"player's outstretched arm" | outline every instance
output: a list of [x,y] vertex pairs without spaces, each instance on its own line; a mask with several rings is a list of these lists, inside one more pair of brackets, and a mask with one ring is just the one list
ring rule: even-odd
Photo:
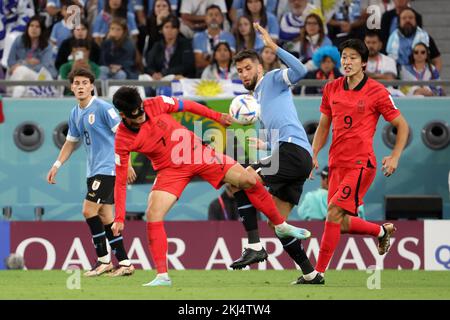
[[183,105],[182,111],[186,112],[190,112],[213,120],[218,122],[225,126],[231,125],[235,120],[228,114],[222,113],[212,110],[205,106],[194,101],[186,100],[180,101]]
[[58,170],[65,161],[67,161],[70,156],[75,149],[77,142],[75,141],[70,141],[66,140],[62,148],[61,149],[57,159],[53,165],[52,166],[47,175],[47,182],[50,184],[54,184],[56,183],[55,178],[56,175]]
[[387,178],[394,173],[397,168],[400,157],[406,145],[409,133],[409,127],[406,121],[401,114],[394,119],[390,122],[393,126],[397,128],[396,142],[392,151],[390,155],[383,158],[382,163],[382,170]]
[[328,136],[331,124],[331,118],[328,116],[322,113],[319,122],[319,124],[315,133],[312,145],[313,153],[313,169],[310,175],[310,179],[313,179],[314,173],[319,167],[318,159],[318,154],[325,144]]
[[291,54],[279,47],[273,40],[270,36],[267,30],[260,26],[259,23],[253,23],[254,27],[262,36],[265,45],[270,47],[277,55],[289,68],[286,72],[290,83],[294,84],[304,77],[308,71],[301,61]]

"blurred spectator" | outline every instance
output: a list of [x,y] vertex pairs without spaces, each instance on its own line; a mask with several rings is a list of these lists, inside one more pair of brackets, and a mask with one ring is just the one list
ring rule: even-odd
[[[72,30],[73,26],[69,26],[68,19],[71,17],[67,11],[69,6],[76,5],[74,1],[70,0],[67,0],[62,4],[60,12],[63,18],[63,19],[55,24],[52,29],[50,37],[50,42],[55,46],[55,50],[57,53],[58,48],[61,46],[62,42],[68,38],[72,36]],[[81,12],[82,7],[79,11]]]
[[215,48],[214,48],[212,61],[210,65],[205,68],[201,75],[201,79],[215,80],[219,80],[223,79],[228,80],[239,79],[237,71],[234,65],[232,65],[232,52],[230,47],[228,43],[224,42],[219,42]]
[[0,58],[2,66],[7,67],[7,60],[9,55],[10,49],[16,38],[24,33],[27,27],[27,24],[35,14],[33,0],[4,0],[0,2]]
[[118,80],[123,79],[137,79],[138,75],[135,69],[135,59],[136,51],[133,43],[128,36],[127,22],[121,18],[114,18],[110,25],[107,39],[102,42],[101,47],[101,56],[100,79],[104,80],[109,79],[114,79]]
[[[148,16],[149,16],[154,7],[155,3],[155,0],[142,0],[142,2],[144,9],[144,13]],[[169,0],[170,7],[171,11],[174,15],[178,16],[179,3],[182,1],[176,0]]]
[[[417,43],[414,47],[408,65],[402,65],[400,73],[400,79],[403,80],[417,81],[424,80],[439,80],[440,78],[438,70],[432,65],[430,57],[430,52],[427,46],[423,43]],[[440,96],[444,95],[441,87],[429,86],[405,86],[400,88],[402,92],[409,96],[415,95],[426,96]]]
[[397,70],[396,61],[390,57],[385,55],[379,52],[383,46],[379,33],[374,31],[367,31],[364,41],[369,51],[369,56],[365,72],[368,76],[374,79],[393,80],[397,78]]
[[212,62],[212,49],[220,42],[228,42],[232,51],[235,52],[235,41],[234,37],[231,33],[222,30],[221,26],[224,20],[224,17],[219,6],[215,5],[212,5],[206,9],[206,15],[205,19],[207,27],[205,31],[196,33],[193,39],[193,46],[195,58],[195,67],[202,70]]
[[87,21],[81,18],[79,25],[75,27],[72,31],[72,37],[69,38],[63,41],[59,48],[57,56],[55,62],[55,67],[58,69],[65,63],[69,60],[74,59],[71,55],[72,51],[72,46],[73,40],[78,39],[85,39],[89,42],[90,52],[89,60],[99,65],[100,59],[100,48],[97,44],[92,38],[89,32],[89,27]]
[[318,66],[314,66],[312,63],[308,63],[312,58],[313,55],[320,47],[333,45],[331,41],[325,34],[324,25],[320,16],[314,13],[307,15],[305,21],[305,25],[301,28],[299,37],[298,37],[291,42],[287,42],[285,45],[285,49],[293,54],[299,58],[306,66],[309,70],[313,70],[318,68]]
[[236,42],[236,52],[246,49],[253,49],[260,54],[264,46],[264,42],[261,38],[257,36],[250,17],[243,15],[238,18],[237,23],[237,27],[234,34]]
[[61,66],[59,73],[61,79],[67,79],[70,72],[76,69],[81,68],[87,69],[91,71],[95,76],[95,78],[99,78],[100,74],[100,67],[94,62],[90,60],[90,44],[88,40],[84,39],[72,39],[72,43],[71,45],[72,49],[71,56],[74,58]]
[[280,41],[291,41],[296,38],[300,35],[300,30],[304,25],[306,18],[310,13],[318,11],[318,10],[315,6],[311,4],[306,0],[289,0],[289,5],[290,11],[286,13],[281,17],[280,24],[280,31],[279,35]]
[[209,204],[208,211],[208,220],[239,220],[240,217],[235,199],[232,191],[229,184],[225,184],[225,189],[220,196]]
[[172,13],[172,11],[169,0],[155,0],[153,4],[151,11],[147,17],[146,25],[142,33],[141,31],[139,35],[138,46],[138,50],[146,56],[152,48],[154,44],[162,39],[161,29],[163,20]]
[[[265,0],[263,1],[267,12],[269,12],[275,15],[276,13],[277,4],[279,0]],[[234,0],[232,5],[234,9],[238,10],[237,11],[245,9],[244,8],[245,4],[245,0]]]
[[432,62],[439,72],[442,66],[442,62],[439,51],[434,41],[428,33],[419,27],[418,28],[415,13],[411,8],[406,8],[399,14],[399,27],[390,35],[386,50],[389,56],[396,60],[397,64],[404,65],[409,64],[409,58],[412,52],[412,49],[417,43],[422,42],[430,49],[430,57]]
[[162,21],[162,31],[163,39],[157,42],[150,51],[147,56],[147,66],[146,71],[152,78],[147,80],[160,80],[167,76],[171,76],[171,80],[175,77],[193,77],[195,73],[194,64],[194,56],[190,40],[183,38],[179,33],[180,23],[177,17],[171,14]]
[[[207,28],[206,15],[207,8],[211,7],[213,5],[218,6],[224,17],[227,13],[227,8],[225,0],[182,0],[180,7],[180,13],[182,22],[180,26],[180,31],[186,38],[192,39],[195,33],[203,31]],[[228,22],[223,19],[222,23],[225,23],[225,25],[220,27],[229,32],[230,28]]]
[[283,69],[285,68],[284,64],[281,63],[278,57],[271,47],[265,46],[262,51],[261,54],[261,58],[264,71],[264,73],[266,73],[272,70],[277,69]]
[[244,6],[243,11],[238,12],[238,16],[245,15],[251,18],[252,22],[256,22],[260,24],[264,28],[268,31],[271,37],[274,41],[278,41],[280,29],[276,16],[271,13],[267,12],[263,1],[261,0],[244,0]]
[[[122,0],[127,2],[127,11],[130,13],[135,15],[136,20],[135,22],[139,25],[145,25],[145,14],[143,2],[147,0]],[[105,0],[97,0],[97,14],[104,8],[104,4]]]
[[[298,208],[298,214],[301,220],[325,220],[327,214],[328,202],[329,170],[328,166],[325,166],[320,173],[321,179],[321,183],[320,188],[310,192],[306,193],[303,200]],[[365,211],[363,205],[358,207],[358,216],[363,219],[365,219]]]
[[134,14],[127,11],[127,0],[106,0],[104,8],[97,16],[94,22],[93,29],[93,36],[96,42],[100,45],[109,30],[109,26],[113,18],[123,18],[127,23],[128,28],[130,36],[137,41],[137,36],[139,32],[136,25],[135,18]]
[[[8,59],[8,71],[10,80],[38,80],[40,74],[42,78],[56,78],[57,74],[52,57],[52,47],[48,40],[45,30],[45,26],[42,20],[39,16],[34,16],[28,23],[25,32],[20,36],[16,38],[12,46]],[[16,86],[12,88],[12,97],[21,97],[25,92],[27,87],[21,86]]]
[[[405,9],[410,7],[410,0],[393,0],[394,4],[394,8],[384,13],[382,17],[381,24],[381,39],[384,45],[383,50],[384,51],[386,47],[389,37],[398,27],[399,21],[399,14]],[[422,28],[422,16],[413,9],[412,9],[415,15],[418,26]]]
[[[312,58],[314,65],[318,66],[317,70],[310,71],[306,74],[305,79],[327,80],[331,81],[336,79],[343,75],[339,72],[340,62],[340,56],[339,52],[337,48],[333,46],[324,46],[316,50]],[[308,95],[315,95],[322,94],[323,90],[323,87],[306,87],[304,93]]]
[[367,0],[338,0],[334,9],[334,13],[332,17],[328,22],[328,27],[329,35],[335,45],[338,47],[340,43],[350,38],[356,38],[363,39],[366,27],[365,25],[368,15],[366,11],[367,7]]

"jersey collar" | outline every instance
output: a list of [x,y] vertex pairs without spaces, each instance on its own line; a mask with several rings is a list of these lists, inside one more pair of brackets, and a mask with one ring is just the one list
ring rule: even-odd
[[92,96],[90,101],[89,102],[86,106],[87,107],[81,108],[80,104],[78,104],[78,107],[83,110],[85,110],[90,107],[93,102],[94,101],[96,97],[94,96]]
[[254,91],[255,93],[258,87],[262,81],[264,77],[263,75],[260,80],[259,80],[255,86]]
[[[360,82],[353,90],[353,91],[357,91],[361,90],[366,83],[368,79],[368,77],[365,73],[364,76],[362,80]],[[348,83],[347,82],[346,77],[344,77],[344,90],[349,91]]]

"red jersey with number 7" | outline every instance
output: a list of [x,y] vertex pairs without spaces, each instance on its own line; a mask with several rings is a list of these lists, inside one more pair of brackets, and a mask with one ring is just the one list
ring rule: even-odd
[[[220,122],[222,114],[206,107],[193,101],[183,100],[175,98],[163,96],[143,100],[143,106],[147,119],[141,126],[137,132],[133,131],[122,122],[119,126],[116,134],[115,145],[116,178],[114,191],[116,218],[115,220],[123,222],[125,215],[126,188],[129,156],[130,152],[139,152],[148,157],[151,161],[154,169],[158,171],[168,167],[172,167],[176,168],[182,166],[184,162],[192,162],[194,153],[190,151],[198,146],[202,146],[202,140],[173,118],[170,113],[185,111],[194,113],[214,120]],[[186,150],[186,154],[182,153]]]
[[372,79],[365,75],[362,81],[351,91],[344,76],[325,84],[320,111],[325,115],[331,118],[332,124],[332,141],[329,153],[329,166],[355,168],[364,167],[372,165],[376,167],[376,159],[373,147],[373,138],[380,115],[389,123],[401,114],[395,105],[391,96],[385,87],[380,83]]

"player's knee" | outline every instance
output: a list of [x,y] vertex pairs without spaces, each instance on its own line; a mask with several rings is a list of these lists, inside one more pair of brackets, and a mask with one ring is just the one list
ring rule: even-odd
[[146,217],[148,222],[156,222],[163,221],[164,217],[164,213],[160,210],[153,208],[147,208],[146,211]]
[[343,220],[344,215],[344,211],[343,209],[339,207],[334,205],[330,205],[328,209],[327,216],[327,221],[333,222],[336,223],[341,223]]

